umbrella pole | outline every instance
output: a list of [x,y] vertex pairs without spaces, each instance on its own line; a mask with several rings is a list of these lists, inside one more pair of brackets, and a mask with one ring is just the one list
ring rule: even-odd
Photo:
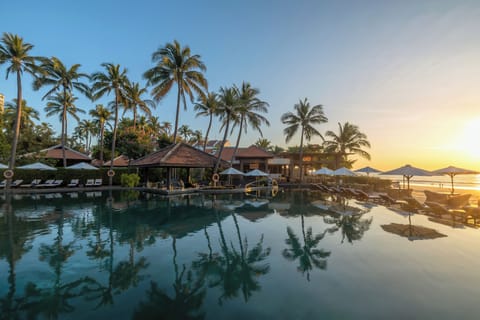
[[453,180],[454,174],[450,174],[451,182],[451,193],[453,196],[454,192],[454,184]]

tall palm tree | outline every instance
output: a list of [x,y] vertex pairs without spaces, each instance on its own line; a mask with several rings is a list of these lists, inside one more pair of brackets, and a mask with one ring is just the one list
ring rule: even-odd
[[[17,113],[15,121],[14,132],[9,163],[9,169],[12,170],[15,165],[15,158],[19,136],[22,111],[22,74],[25,72],[34,76],[39,73],[39,69],[35,63],[38,58],[30,55],[30,51],[35,47],[31,44],[24,42],[23,38],[10,33],[3,33],[0,43],[0,65],[7,64],[6,73],[7,80],[10,73],[14,73],[16,75],[17,85]],[[11,179],[8,179],[6,188],[9,188]]]
[[[47,117],[58,114],[62,125],[61,138],[62,149],[66,150],[65,149],[67,136],[67,115],[72,116],[75,120],[80,121],[79,117],[77,113],[85,113],[85,111],[81,109],[76,107],[75,103],[78,98],[73,96],[69,91],[63,91],[62,93],[58,93],[55,95],[48,98],[49,101],[44,109]],[[65,168],[67,164],[65,154],[63,154],[63,164]]]
[[148,80],[148,85],[154,85],[152,92],[154,99],[158,101],[165,97],[175,83],[177,84],[177,100],[175,124],[174,135],[174,143],[176,142],[180,109],[180,102],[183,101],[184,108],[186,111],[186,103],[185,94],[188,94],[192,103],[194,100],[194,93],[200,96],[204,94],[202,90],[207,90],[207,81],[202,73],[207,70],[204,64],[200,59],[200,55],[192,55],[190,48],[186,46],[182,48],[179,42],[175,40],[173,43],[167,43],[164,47],[160,48],[152,54],[152,60],[156,65],[144,73],[144,78]]
[[325,136],[331,139],[325,140],[324,143],[325,151],[334,153],[338,155],[336,158],[336,166],[338,169],[340,157],[345,167],[351,167],[348,157],[349,154],[356,154],[370,161],[371,157],[370,154],[362,149],[366,147],[370,148],[370,144],[365,133],[360,132],[359,127],[348,122],[344,123],[345,124],[338,123],[339,130],[338,133],[331,131],[326,131]]
[[[87,74],[79,72],[80,64],[75,64],[68,68],[56,57],[49,58],[41,58],[41,67],[44,73],[41,77],[36,78],[33,84],[34,90],[37,90],[44,86],[51,86],[51,89],[41,98],[44,99],[56,93],[61,92],[64,97],[67,97],[67,93],[71,95],[74,88],[89,98],[90,94],[89,86],[81,81],[82,78],[90,78]],[[62,149],[63,165],[65,168],[67,164],[66,157],[65,142],[66,131],[62,135]],[[68,99],[63,99],[64,103],[68,103]],[[64,105],[64,109],[68,108]]]
[[[102,65],[105,69],[105,73],[99,72],[94,73],[91,78],[93,82],[92,88],[93,94],[93,98],[97,99],[113,91],[115,96],[114,105],[114,123],[111,155],[110,170],[113,170],[113,164],[115,156],[115,149],[117,132],[118,118],[118,110],[120,106],[125,100],[125,88],[128,82],[127,73],[127,69],[120,70],[120,65],[115,65],[111,63],[103,63]],[[113,177],[109,177],[109,185],[111,186]]]
[[202,132],[199,130],[194,130],[196,131],[192,131],[190,137],[190,143],[201,143],[201,142],[203,138]]
[[100,157],[99,157],[102,163],[103,163],[104,147],[104,142],[105,126],[108,121],[111,120],[112,116],[112,112],[107,108],[106,108],[101,104],[97,104],[95,108],[89,111],[90,117],[91,115],[94,119],[94,123],[98,125],[99,126],[100,142],[99,141],[100,149]]
[[322,105],[316,105],[311,107],[306,97],[304,100],[294,105],[295,113],[290,112],[284,113],[281,117],[282,123],[288,125],[284,130],[284,134],[286,137],[286,143],[288,143],[297,132],[301,128],[301,136],[299,156],[300,166],[300,182],[303,182],[303,146],[304,138],[309,141],[316,135],[321,137],[323,141],[323,137],[318,130],[313,127],[313,125],[324,123],[326,123],[328,120],[324,114]]
[[171,135],[172,124],[171,123],[167,121],[163,121],[162,124],[162,129],[168,136],[172,136]]
[[239,90],[239,104],[236,111],[238,116],[235,120],[234,125],[232,128],[238,125],[239,127],[237,139],[234,151],[232,155],[231,162],[232,164],[235,159],[243,129],[247,134],[247,128],[249,124],[263,136],[262,132],[260,128],[261,124],[264,123],[268,126],[270,125],[269,121],[262,115],[259,113],[268,113],[268,103],[261,100],[257,97],[260,91],[256,88],[252,88],[251,84],[243,82],[242,86]]
[[141,88],[139,83],[135,82],[128,82],[125,88],[126,101],[125,105],[124,114],[127,110],[131,110],[133,113],[133,126],[136,130],[137,116],[137,108],[139,108],[142,112],[148,116],[152,116],[151,109],[156,109],[156,105],[154,101],[149,99],[143,99],[142,95],[148,92],[146,88]]
[[182,125],[179,129],[179,135],[183,136],[183,139],[186,143],[188,140],[188,139],[192,133],[192,131],[189,127],[188,125]]
[[205,137],[203,148],[205,152],[208,141],[208,137],[211,129],[213,118],[217,111],[218,103],[218,97],[216,93],[211,92],[207,94],[209,95],[204,95],[200,97],[199,102],[195,103],[194,110],[197,111],[196,117],[203,116],[209,117],[209,122]]
[[217,174],[221,160],[221,156],[223,152],[224,146],[227,139],[229,128],[230,123],[231,119],[235,117],[235,110],[239,103],[238,92],[237,88],[234,86],[229,88],[225,87],[220,88],[219,101],[217,112],[222,122],[222,126],[224,129],[224,135],[220,149],[218,155],[217,161],[213,172]]

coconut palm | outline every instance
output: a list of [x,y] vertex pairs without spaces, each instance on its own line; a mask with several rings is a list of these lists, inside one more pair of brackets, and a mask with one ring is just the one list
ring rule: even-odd
[[[76,107],[75,103],[78,97],[74,97],[69,91],[64,91],[61,93],[57,93],[56,95],[49,97],[47,105],[44,109],[47,117],[58,114],[62,125],[61,137],[61,141],[62,149],[65,149],[66,145],[67,133],[67,115],[72,116],[75,120],[80,121],[79,117],[77,113],[85,113],[85,111],[81,109]],[[63,156],[63,164],[65,168],[67,164],[66,161],[65,153]]]
[[80,121],[76,129],[81,137],[85,139],[85,150],[89,151],[90,149],[92,136],[96,134],[98,130],[98,128],[93,120],[83,120],[81,121]]
[[[15,121],[14,132],[9,163],[9,169],[12,170],[15,166],[15,158],[19,136],[22,111],[22,74],[26,72],[34,76],[39,72],[39,68],[34,64],[39,57],[31,56],[30,51],[35,47],[31,44],[24,42],[23,38],[10,33],[4,33],[0,42],[0,65],[7,64],[6,73],[7,80],[10,73],[14,73],[16,75],[17,87],[17,113]],[[8,180],[6,188],[8,188],[12,179],[6,179]]]
[[221,157],[227,137],[229,129],[230,122],[235,116],[235,110],[239,103],[238,92],[237,88],[234,86],[229,88],[225,87],[220,88],[219,103],[217,108],[217,112],[222,122],[222,126],[224,129],[224,135],[220,149],[218,155],[217,161],[214,169],[214,173],[217,173],[221,161]]
[[239,127],[237,139],[234,151],[231,160],[231,164],[235,159],[243,130],[246,134],[247,132],[248,125],[251,125],[253,129],[257,130],[263,138],[263,135],[260,127],[263,122],[268,126],[270,125],[269,121],[262,115],[259,113],[268,113],[268,104],[257,97],[259,90],[253,87],[248,83],[243,82],[241,87],[238,91],[239,95],[239,103],[236,109],[236,114],[239,116],[234,119],[234,123],[232,129],[237,126]]
[[205,137],[203,149],[204,152],[208,141],[208,137],[211,129],[213,117],[216,114],[218,105],[218,97],[216,93],[211,92],[207,94],[209,95],[204,95],[200,97],[199,102],[195,103],[194,110],[197,111],[196,117],[202,116],[209,117],[209,122]]
[[[94,73],[91,78],[93,82],[92,89],[94,99],[97,99],[113,91],[115,96],[114,103],[114,122],[112,143],[110,167],[112,171],[115,155],[115,148],[117,132],[118,118],[118,114],[119,108],[125,100],[125,88],[128,82],[128,79],[126,75],[127,71],[126,69],[120,70],[120,65],[115,65],[111,63],[103,63],[102,65],[105,69],[105,73],[99,72]],[[109,185],[112,186],[112,177],[109,177]]]
[[192,133],[192,131],[189,127],[188,125],[181,125],[179,129],[179,135],[183,136],[183,139],[186,143],[188,140],[188,139]]
[[100,154],[99,158],[103,164],[104,146],[104,142],[105,126],[108,121],[112,119],[112,112],[107,108],[106,108],[101,104],[97,104],[95,108],[89,111],[90,117],[91,115],[94,119],[94,123],[99,126],[100,142],[99,141],[100,149]]
[[141,111],[148,116],[151,116],[151,109],[155,109],[156,105],[154,101],[149,99],[143,99],[141,96],[148,92],[146,88],[141,88],[139,83],[133,82],[132,83],[128,82],[125,88],[126,103],[125,104],[124,115],[127,110],[131,110],[133,113],[133,126],[136,130],[137,118],[137,107]]
[[351,167],[351,162],[348,161],[348,154],[356,154],[370,161],[371,157],[370,154],[362,149],[366,147],[370,148],[370,144],[365,133],[360,132],[359,127],[348,122],[342,124],[338,123],[339,130],[338,133],[331,131],[326,131],[325,136],[330,139],[324,141],[325,151],[337,154],[336,161],[336,168],[340,166],[339,160],[340,157],[344,166]]
[[265,150],[269,151],[273,149],[273,146],[271,145],[271,141],[267,139],[263,138],[260,138],[255,142],[255,146],[259,147]]
[[288,143],[297,132],[301,128],[301,136],[299,156],[300,158],[300,182],[303,182],[303,146],[304,138],[309,141],[316,135],[321,137],[323,141],[323,137],[317,129],[315,129],[313,125],[315,125],[328,122],[328,120],[324,114],[322,105],[316,105],[311,107],[306,97],[304,100],[300,100],[299,103],[294,105],[295,113],[290,112],[284,113],[281,117],[282,123],[288,125],[284,130],[284,134],[286,137],[286,143]]
[[[47,58],[41,58],[41,67],[44,72],[41,77],[36,78],[33,84],[34,90],[37,90],[44,86],[51,86],[51,89],[41,98],[44,99],[58,92],[62,92],[65,97],[67,96],[67,92],[71,94],[74,88],[87,96],[90,96],[88,85],[80,81],[83,78],[89,79],[88,74],[79,73],[80,64],[75,64],[69,68],[64,65],[58,58],[53,57],[49,59]],[[67,163],[65,149],[65,137],[62,133],[62,148],[63,166],[66,167]],[[65,104],[67,101],[65,98],[64,100]],[[64,105],[64,109],[68,108]]]
[[[33,119],[38,121],[40,120],[39,116],[39,112],[32,107],[28,106],[26,100],[22,100],[22,112],[20,120],[20,129],[28,127],[32,127],[36,124],[31,120]],[[10,128],[14,131],[15,122],[17,111],[17,103],[16,99],[13,99],[13,102],[9,102],[5,103],[4,118],[5,122],[5,126]]]
[[175,124],[173,141],[176,142],[180,109],[180,102],[183,101],[184,108],[186,111],[186,103],[185,94],[187,94],[192,102],[194,101],[194,93],[200,96],[204,94],[203,89],[207,90],[207,82],[203,74],[207,70],[204,64],[200,59],[200,55],[192,55],[189,46],[182,47],[176,39],[173,43],[168,43],[163,47],[154,52],[152,56],[152,60],[156,65],[144,73],[144,78],[148,80],[148,85],[154,85],[152,93],[155,100],[159,101],[166,96],[176,82],[177,88],[177,100]]

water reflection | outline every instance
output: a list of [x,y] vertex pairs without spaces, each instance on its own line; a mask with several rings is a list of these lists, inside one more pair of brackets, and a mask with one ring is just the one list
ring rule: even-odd
[[[0,221],[0,269],[3,261],[8,271],[0,281],[8,282],[8,287],[0,288],[0,312],[7,318],[59,318],[67,314],[72,318],[85,318],[85,312],[97,312],[105,316],[117,308],[134,309],[133,318],[172,318],[201,319],[207,316],[207,301],[214,301],[219,307],[237,299],[247,304],[262,290],[263,280],[271,274],[272,239],[252,228],[252,224],[260,224],[276,215],[287,217],[290,224],[286,228],[285,243],[277,254],[294,263],[309,282],[313,269],[325,270],[332,251],[324,245],[326,237],[339,233],[350,243],[361,239],[372,221],[359,216],[341,216],[312,204],[318,197],[303,192],[280,193],[274,198],[263,194],[214,196],[202,195],[164,198],[134,191],[122,192],[110,192],[47,198],[42,197],[27,201],[26,196],[13,200],[8,193],[3,206],[3,217]],[[35,261],[39,263],[21,267],[24,277],[19,283],[17,279],[17,264],[24,261]],[[122,305],[128,295],[131,299],[129,308]],[[320,217],[315,224],[310,218]]]

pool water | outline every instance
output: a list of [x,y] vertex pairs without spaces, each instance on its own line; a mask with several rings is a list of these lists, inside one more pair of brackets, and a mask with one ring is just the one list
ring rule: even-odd
[[[160,319],[314,319],[403,318],[476,319],[480,294],[479,230],[447,220],[442,221],[420,214],[410,215],[398,209],[351,200],[333,198],[317,192],[285,191],[275,195],[198,195],[167,198],[133,191],[40,195],[14,195],[3,198],[0,214],[0,319]],[[407,235],[384,230],[391,223],[406,226]],[[433,236],[410,233],[416,225],[432,230]]]

